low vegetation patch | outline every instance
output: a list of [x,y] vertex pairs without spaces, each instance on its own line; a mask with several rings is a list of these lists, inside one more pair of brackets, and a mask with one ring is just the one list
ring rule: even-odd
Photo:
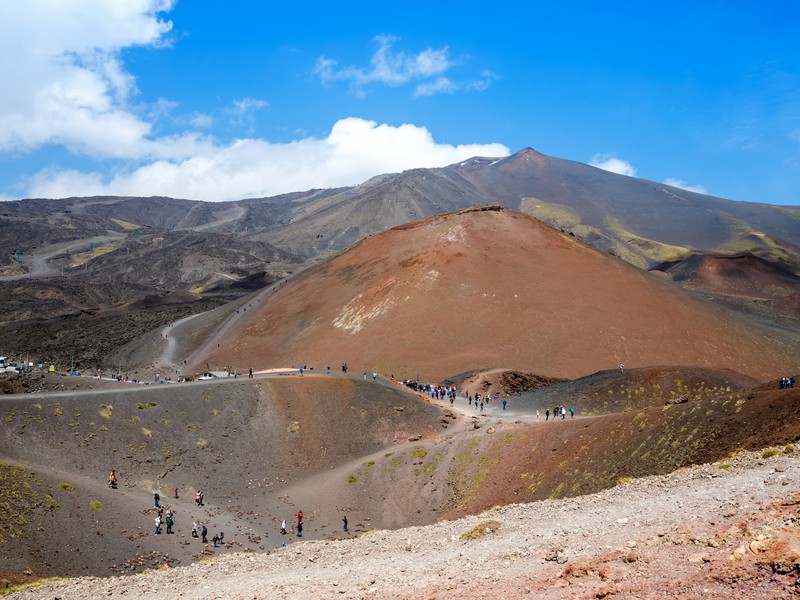
[[102,504],[100,501],[92,499],[89,503],[89,508],[93,510],[98,510],[102,508]]
[[66,491],[71,491],[75,490],[73,485],[66,482],[60,482],[59,485],[60,488]]
[[420,459],[424,458],[427,454],[427,450],[422,446],[417,445],[413,448],[411,453],[413,457]]
[[477,540],[497,531],[502,523],[495,519],[484,519],[471,529],[461,534],[460,538],[464,540]]
[[53,577],[36,580],[32,582],[8,587],[0,589],[0,596],[2,596],[15,592],[38,587],[51,582],[63,581],[65,579],[61,577]]

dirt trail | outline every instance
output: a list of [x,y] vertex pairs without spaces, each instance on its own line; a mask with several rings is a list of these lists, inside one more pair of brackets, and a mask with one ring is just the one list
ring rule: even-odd
[[112,234],[103,236],[97,236],[80,240],[53,244],[36,250],[31,254],[23,257],[23,261],[29,265],[29,272],[23,275],[5,276],[0,276],[0,281],[11,281],[25,279],[50,277],[58,274],[58,270],[49,264],[49,260],[62,253],[80,248],[87,248],[92,244],[100,244],[111,241],[117,241],[124,238],[124,234]]

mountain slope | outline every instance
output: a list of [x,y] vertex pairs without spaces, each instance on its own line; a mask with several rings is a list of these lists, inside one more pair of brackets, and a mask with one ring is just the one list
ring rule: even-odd
[[[800,269],[800,253],[795,246],[800,245],[800,208],[732,201],[678,189],[661,183],[611,173],[582,163],[547,156],[528,148],[503,159],[478,157],[442,168],[412,170],[382,177],[319,202],[311,200],[286,226],[266,232],[267,239],[296,253],[308,254],[326,249],[340,249],[359,238],[385,230],[407,221],[483,204],[496,204],[532,215],[557,228],[570,231],[592,245],[614,253],[637,266],[645,267],[686,255],[692,250],[753,251],[767,260],[787,259],[794,269]],[[773,238],[773,244],[764,245],[764,238]]]
[[760,380],[783,375],[800,357],[800,345],[794,337],[779,338],[731,316],[620,260],[600,252],[525,215],[489,206],[417,221],[368,238],[340,254],[297,275],[274,292],[269,302],[261,303],[229,325],[217,348],[194,360],[195,364],[233,364],[241,368],[303,365],[321,368],[347,361],[352,371],[378,371],[401,378],[440,378],[478,368],[505,367],[556,377],[575,377],[623,363],[630,366],[677,364],[732,369]]

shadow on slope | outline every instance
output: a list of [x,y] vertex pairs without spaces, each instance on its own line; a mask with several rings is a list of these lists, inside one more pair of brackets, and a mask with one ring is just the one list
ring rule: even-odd
[[521,423],[500,428],[492,435],[477,435],[474,440],[458,442],[450,469],[452,502],[448,517],[472,514],[498,504],[582,495],[611,487],[628,478],[667,473],[683,466],[720,460],[741,449],[758,450],[772,445],[794,451],[793,443],[800,439],[800,390],[780,390],[774,385],[735,392],[723,390],[693,398],[685,403],[648,406],[598,417],[557,420],[546,423],[526,424]]
[[[210,532],[226,530],[227,549],[272,549],[285,540],[277,534],[278,524],[301,508],[307,512],[307,538],[327,537],[331,523],[340,520],[335,492],[320,486],[298,495],[291,490],[314,475],[327,472],[415,436],[428,436],[442,429],[440,410],[392,386],[333,376],[308,376],[138,387],[130,389],[3,398],[0,414],[6,421],[0,440],[0,458],[8,464],[25,467],[25,477],[36,478],[38,504],[31,506],[22,527],[3,549],[12,571],[31,567],[39,575],[109,574],[127,561],[137,564],[150,555],[163,561],[165,555],[185,561],[200,557],[209,549],[187,535],[193,518],[208,524]],[[177,536],[153,536],[152,497],[156,491],[176,513]],[[106,489],[106,476],[113,467],[119,475],[120,490]],[[372,517],[373,506],[360,507],[375,527],[385,527],[379,511]],[[207,506],[198,509],[192,501],[196,491],[203,490]],[[0,493],[21,487],[5,479]],[[404,522],[413,523],[418,505],[405,516]],[[98,500],[103,509],[90,509],[90,500]],[[171,499],[174,488],[179,488],[181,499]],[[61,481],[75,489],[61,488]]]

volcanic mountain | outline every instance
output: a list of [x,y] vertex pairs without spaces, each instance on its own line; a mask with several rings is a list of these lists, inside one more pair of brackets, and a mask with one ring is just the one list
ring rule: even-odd
[[211,363],[257,368],[299,366],[320,369],[346,361],[353,372],[379,372],[401,378],[440,378],[479,368],[500,367],[528,371],[547,376],[573,378],[610,367],[676,364],[732,369],[760,380],[779,376],[800,358],[798,340],[758,328],[608,254],[599,251],[527,215],[495,207],[480,207],[420,220],[362,240],[335,257],[311,267],[280,285],[266,302],[256,302],[229,322],[222,333],[189,359],[196,366]]
[[340,250],[360,238],[415,219],[489,203],[530,214],[552,226],[575,234],[591,245],[613,253],[642,268],[689,255],[693,250],[731,253],[749,251],[769,260],[782,259],[800,274],[800,208],[734,201],[692,192],[648,180],[619,175],[578,162],[552,157],[527,148],[505,158],[477,157],[441,168],[415,169],[371,179],[359,186],[320,198],[309,199],[289,221],[260,235],[280,248],[309,256],[327,249]]

